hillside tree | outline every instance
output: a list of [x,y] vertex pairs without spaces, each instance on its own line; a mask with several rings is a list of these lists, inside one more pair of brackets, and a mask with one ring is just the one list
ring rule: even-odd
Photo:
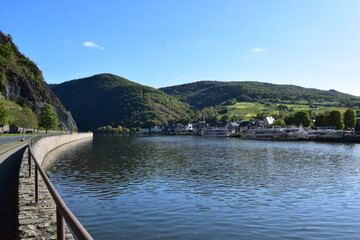
[[5,103],[2,101],[0,101],[0,126],[3,127],[3,126],[8,124],[9,118],[9,112],[7,108],[6,107]]

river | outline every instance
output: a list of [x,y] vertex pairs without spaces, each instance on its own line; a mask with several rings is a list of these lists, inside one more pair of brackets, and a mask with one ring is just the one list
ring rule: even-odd
[[246,140],[230,138],[209,138],[194,136],[117,137],[96,137],[91,141],[84,141],[76,145],[65,146],[60,154],[55,151],[48,156],[48,175],[69,207],[95,239],[360,239],[360,229],[360,145],[354,144],[303,142],[283,142]]

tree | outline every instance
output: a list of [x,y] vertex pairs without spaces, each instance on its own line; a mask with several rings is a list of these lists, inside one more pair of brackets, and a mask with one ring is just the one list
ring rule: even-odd
[[216,112],[214,112],[205,117],[206,121],[206,122],[211,123],[218,123],[220,120],[220,115]]
[[280,104],[281,105],[279,105],[276,107],[280,110],[278,111],[287,111],[289,109],[288,106]]
[[272,125],[273,126],[279,126],[283,127],[287,125],[286,124],[285,121],[281,119],[278,119],[274,121]]
[[234,113],[231,117],[230,121],[232,122],[236,122],[239,121],[239,117],[235,114]]
[[336,110],[332,111],[331,110],[329,117],[329,126],[335,126],[337,130],[338,129],[344,129],[344,124],[342,118],[342,113],[340,111]]
[[231,118],[232,117],[228,114],[226,114],[221,117],[221,122],[230,122]]
[[131,128],[130,129],[130,134],[135,134],[137,131],[138,130],[134,127],[133,127]]
[[299,111],[295,113],[296,124],[299,125],[301,124],[303,127],[309,127],[311,124],[310,114],[308,112],[304,111]]
[[326,126],[326,118],[325,120],[326,116],[325,118],[326,115],[322,113],[320,113],[316,116],[315,121],[315,126],[318,127],[322,127]]
[[10,120],[11,124],[15,125],[19,127],[23,128],[23,133],[24,133],[26,128],[36,128],[37,126],[37,119],[35,114],[30,108],[26,107],[19,107],[19,108],[13,111],[12,112],[12,119]]
[[352,109],[347,109],[344,114],[344,120],[345,128],[354,128],[356,124],[356,115],[354,110]]
[[5,105],[6,104],[2,101],[0,101],[0,126],[2,127],[7,124],[8,124],[9,118],[9,112]]
[[[161,123],[157,120],[148,120],[144,123],[143,127],[145,128],[149,128],[154,126],[161,125]],[[125,128],[123,128],[124,133],[125,132]]]
[[46,130],[46,134],[50,129],[56,129],[58,125],[58,121],[57,116],[52,105],[45,103],[43,107],[39,110],[41,111],[39,115],[39,121],[38,125]]
[[285,119],[286,125],[297,125],[297,122],[295,116],[290,116],[286,118]]
[[324,126],[331,126],[330,119],[330,114],[325,114],[324,119]]

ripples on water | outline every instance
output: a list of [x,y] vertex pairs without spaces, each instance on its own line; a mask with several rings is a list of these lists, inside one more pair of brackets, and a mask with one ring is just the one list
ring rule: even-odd
[[87,141],[75,146],[67,146],[60,156],[48,156],[59,160],[51,163],[47,173],[70,208],[96,239],[268,239],[359,239],[360,225],[357,218],[360,213],[360,145],[350,144],[332,144],[308,142],[285,142],[255,141],[225,138],[209,138],[185,136],[169,137],[97,137],[91,142]]

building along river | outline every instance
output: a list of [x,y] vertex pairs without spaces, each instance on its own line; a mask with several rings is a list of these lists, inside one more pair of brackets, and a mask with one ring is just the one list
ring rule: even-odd
[[75,146],[67,146],[65,151],[59,154],[55,152],[48,157],[49,164],[48,173],[55,186],[67,204],[95,239],[358,239],[360,235],[360,144],[257,141],[229,138],[207,138],[196,136],[177,136],[131,137],[113,136],[115,137],[96,137],[91,141],[85,141]]

